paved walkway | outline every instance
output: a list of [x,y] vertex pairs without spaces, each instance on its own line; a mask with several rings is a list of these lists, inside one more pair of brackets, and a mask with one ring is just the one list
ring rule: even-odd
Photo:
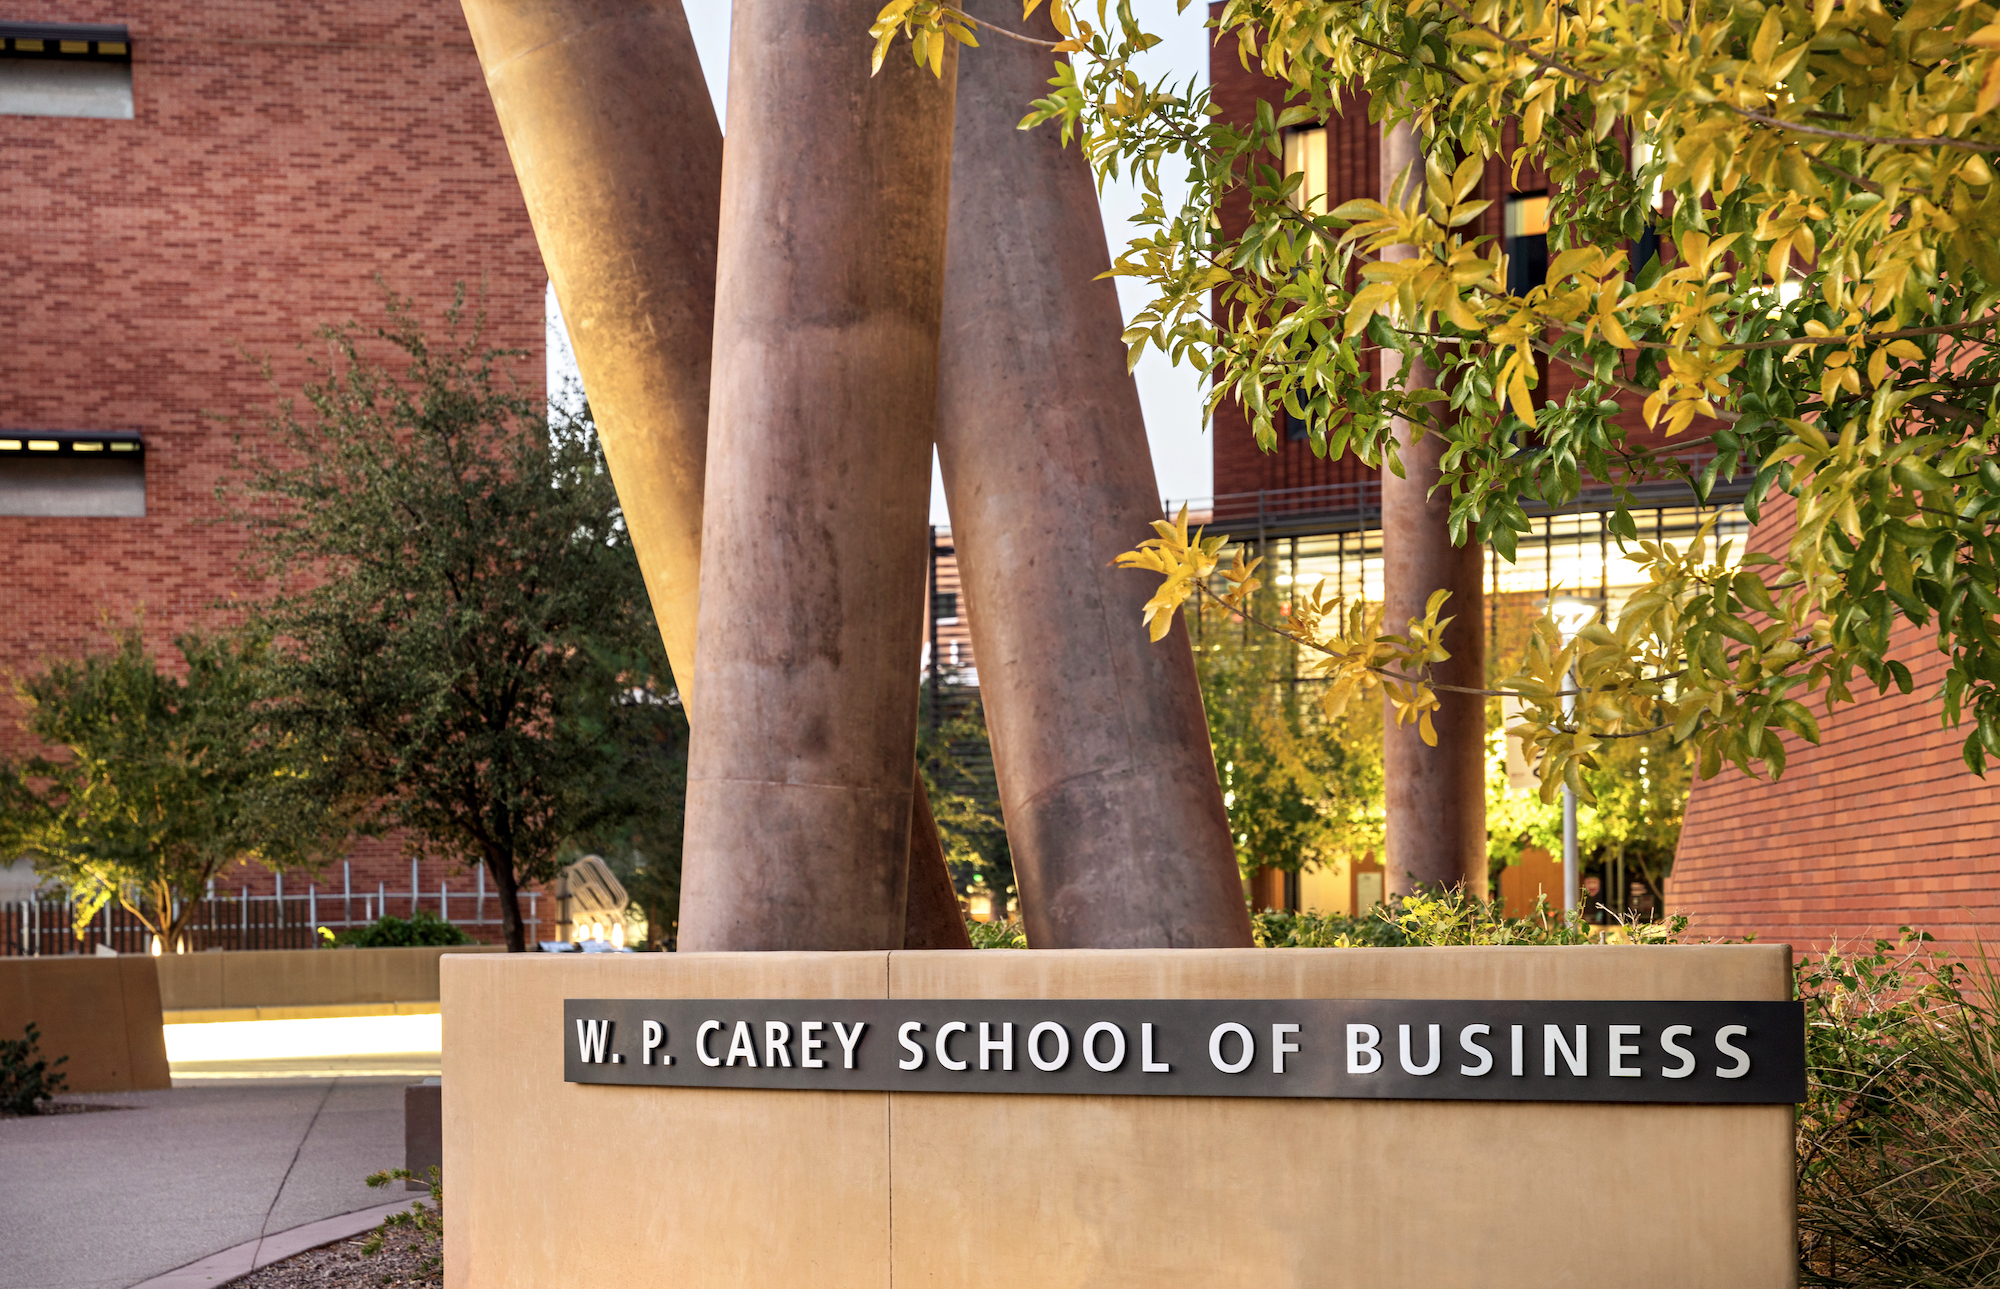
[[362,1181],[370,1173],[401,1165],[404,1077],[285,1080],[267,1078],[210,1082],[162,1091],[73,1098],[128,1109],[0,1121],[0,1285],[8,1289],[122,1289],[228,1248],[314,1221],[416,1195],[399,1189],[372,1191]]

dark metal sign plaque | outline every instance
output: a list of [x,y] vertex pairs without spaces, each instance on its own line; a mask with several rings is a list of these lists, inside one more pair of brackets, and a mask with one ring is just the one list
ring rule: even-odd
[[708,1000],[568,999],[564,1008],[564,1077],[567,1082],[675,1088],[1738,1104],[1791,1104],[1805,1097],[1803,1008],[1796,1002],[1721,1001],[1221,1000]]

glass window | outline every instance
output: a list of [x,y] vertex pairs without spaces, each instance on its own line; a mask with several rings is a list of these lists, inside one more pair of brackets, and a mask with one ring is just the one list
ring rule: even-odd
[[0,23],[0,114],[12,115],[123,119],[134,118],[131,45],[125,26]]

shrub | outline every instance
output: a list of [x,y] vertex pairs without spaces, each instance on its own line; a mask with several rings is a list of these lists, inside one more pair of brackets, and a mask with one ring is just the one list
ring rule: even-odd
[[1395,947],[1473,945],[1579,945],[1606,940],[1630,943],[1671,943],[1686,927],[1687,918],[1677,915],[1665,923],[1625,922],[1606,929],[1585,922],[1580,913],[1560,914],[1539,900],[1534,914],[1521,918],[1506,917],[1498,904],[1479,900],[1455,888],[1396,896],[1367,915],[1272,911],[1253,914],[1253,933],[1258,947]]
[[1900,941],[1879,940],[1864,954],[1829,953],[1798,965],[1798,988],[1807,1013],[1808,1100],[1798,1115],[1798,1185],[1802,1283],[1847,1289],[1914,1289],[2000,1283],[2000,1067],[1996,1067],[1996,1021],[2000,1021],[2000,983],[1984,955],[1970,967],[1933,954],[1928,935],[1905,929]]
[[443,1231],[441,1172],[436,1166],[426,1169],[424,1178],[417,1178],[408,1168],[397,1168],[368,1176],[364,1181],[371,1189],[386,1186],[395,1181],[419,1180],[428,1187],[430,1206],[414,1200],[408,1210],[389,1215],[362,1246],[363,1254],[371,1257],[381,1251],[388,1236],[397,1231],[407,1231],[411,1237],[411,1246],[425,1254],[422,1270],[427,1274],[441,1267]]
[[983,922],[967,919],[967,933],[974,949],[1024,949],[1028,947],[1023,924],[1017,920]]
[[52,1062],[39,1056],[39,1028],[31,1022],[26,1026],[24,1038],[16,1040],[0,1039],[0,1112],[12,1115],[33,1115],[39,1113],[40,1102],[51,1099],[64,1085],[66,1077],[55,1069],[68,1061],[67,1055],[58,1057]]
[[367,925],[333,936],[322,927],[322,935],[334,945],[370,948],[462,945],[475,943],[472,937],[457,926],[428,911],[420,910],[407,919],[386,915]]

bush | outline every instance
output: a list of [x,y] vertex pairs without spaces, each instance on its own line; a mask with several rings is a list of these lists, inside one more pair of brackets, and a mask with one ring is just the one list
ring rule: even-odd
[[1864,954],[1829,953],[1797,967],[1798,990],[1807,1012],[1808,1100],[1798,1115],[1798,1186],[1802,1284],[1860,1289],[1923,1289],[2000,1283],[2000,1067],[1996,1067],[1996,1021],[2000,1021],[2000,983],[1983,953],[1971,968],[1936,955],[1927,947],[1931,937],[1905,928],[1900,941],[1879,940]]
[[1498,904],[1481,901],[1455,888],[1394,897],[1365,916],[1271,911],[1252,914],[1253,934],[1259,948],[1335,947],[1395,947],[1473,945],[1579,945],[1606,940],[1629,943],[1671,943],[1685,930],[1687,918],[1677,915],[1665,923],[1622,923],[1608,929],[1590,925],[1577,913],[1564,916],[1538,901],[1536,913],[1524,918],[1507,918]]
[[475,943],[472,937],[458,927],[427,911],[420,910],[407,920],[388,914],[367,925],[344,932],[336,937],[322,927],[321,934],[332,946],[372,948],[463,945]]
[[0,1039],[0,1113],[15,1115],[33,1115],[39,1113],[40,1102],[51,1099],[64,1086],[65,1076],[55,1070],[69,1060],[66,1054],[51,1062],[39,1056],[39,1028],[31,1022],[26,1026],[24,1038],[16,1040]]
[[1023,924],[1018,920],[982,922],[968,919],[966,924],[969,938],[974,949],[1024,949],[1028,947]]
[[370,1188],[380,1188],[397,1181],[419,1181],[427,1187],[431,1203],[428,1207],[420,1201],[413,1201],[408,1210],[388,1215],[362,1246],[363,1255],[372,1257],[380,1252],[391,1235],[400,1231],[409,1234],[408,1247],[424,1256],[421,1270],[428,1275],[441,1267],[443,1233],[441,1172],[433,1165],[420,1179],[407,1168],[396,1168],[368,1176],[365,1181]]

